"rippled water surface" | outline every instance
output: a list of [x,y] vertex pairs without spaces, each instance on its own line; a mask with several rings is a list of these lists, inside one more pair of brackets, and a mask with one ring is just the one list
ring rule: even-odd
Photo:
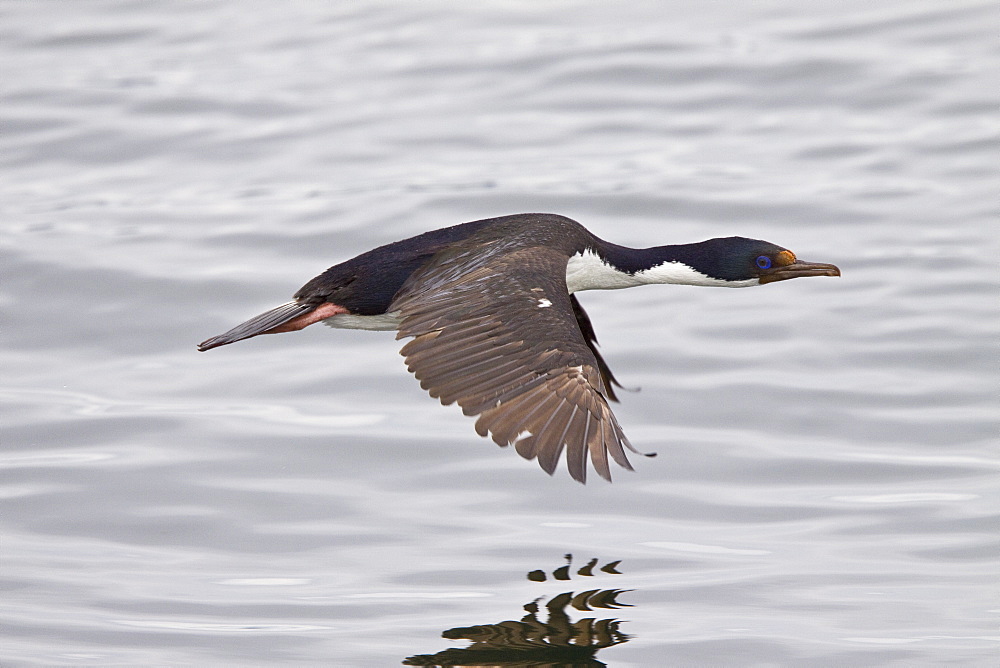
[[[4,665],[276,665],[389,666],[474,646],[455,661],[499,665],[503,642],[592,656],[610,666],[707,665],[994,665],[998,651],[998,349],[1000,13],[992,2],[786,2],[306,3],[7,2],[0,5],[0,108],[3,444],[0,453],[0,662]],[[616,413],[633,443],[660,456],[583,487],[479,438],[459,409],[439,406],[407,375],[392,334],[311,328],[198,354],[194,344],[284,300],[316,272],[371,247],[445,225],[521,211],[552,211],[576,218],[603,238],[637,247],[736,234],[771,240],[811,260],[837,263],[844,277],[790,281],[746,291],[668,286],[582,295],[614,371],[630,387]]]

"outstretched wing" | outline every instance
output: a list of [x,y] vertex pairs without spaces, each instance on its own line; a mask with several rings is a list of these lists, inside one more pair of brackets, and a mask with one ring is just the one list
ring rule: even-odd
[[470,240],[439,253],[435,258],[412,275],[389,308],[401,314],[398,338],[415,337],[401,349],[409,368],[428,392],[446,405],[457,402],[468,416],[478,415],[476,431],[503,446],[512,445],[526,459],[537,458],[542,468],[552,475],[564,448],[571,477],[584,483],[588,453],[597,473],[610,481],[609,456],[621,466],[631,470],[624,448],[637,452],[629,443],[608,404],[608,388],[602,378],[601,364],[586,340],[565,284],[566,256],[555,249],[504,240]]

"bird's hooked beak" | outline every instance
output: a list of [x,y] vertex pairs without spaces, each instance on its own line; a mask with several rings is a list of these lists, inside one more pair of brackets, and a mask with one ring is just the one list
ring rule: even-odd
[[760,271],[759,283],[763,284],[800,277],[819,276],[840,276],[841,272],[838,267],[832,264],[806,262],[798,260],[788,251],[783,251],[782,256],[786,253],[791,257],[791,262]]
[[278,333],[296,331],[334,315],[348,313],[346,308],[329,302],[315,303],[292,301],[263,313],[220,335],[211,338],[199,344],[198,351],[204,351],[263,334]]

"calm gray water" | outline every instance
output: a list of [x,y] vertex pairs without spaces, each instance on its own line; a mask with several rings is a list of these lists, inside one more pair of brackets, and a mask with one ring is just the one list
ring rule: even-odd
[[[992,1],[700,2],[285,3],[11,2],[0,3],[0,196],[3,262],[0,661],[4,666],[221,665],[389,666],[477,642],[492,651],[501,621],[515,640],[545,621],[550,646],[572,635],[607,665],[993,666],[998,655],[1000,284],[1000,95],[1000,11]],[[667,286],[583,295],[609,361],[630,392],[615,412],[633,443],[660,456],[583,487],[475,436],[470,419],[431,400],[407,374],[392,334],[311,329],[198,354],[194,344],[284,300],[316,272],[374,246],[464,220],[525,211],[565,213],[611,241],[640,247],[735,234],[771,240],[807,259],[838,263],[844,276],[733,290]],[[573,554],[566,581],[553,577]]]

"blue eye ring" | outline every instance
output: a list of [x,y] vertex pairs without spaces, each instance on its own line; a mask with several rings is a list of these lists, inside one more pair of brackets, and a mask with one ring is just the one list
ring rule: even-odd
[[756,258],[756,266],[760,269],[768,269],[773,265],[771,260],[768,256],[762,255]]

